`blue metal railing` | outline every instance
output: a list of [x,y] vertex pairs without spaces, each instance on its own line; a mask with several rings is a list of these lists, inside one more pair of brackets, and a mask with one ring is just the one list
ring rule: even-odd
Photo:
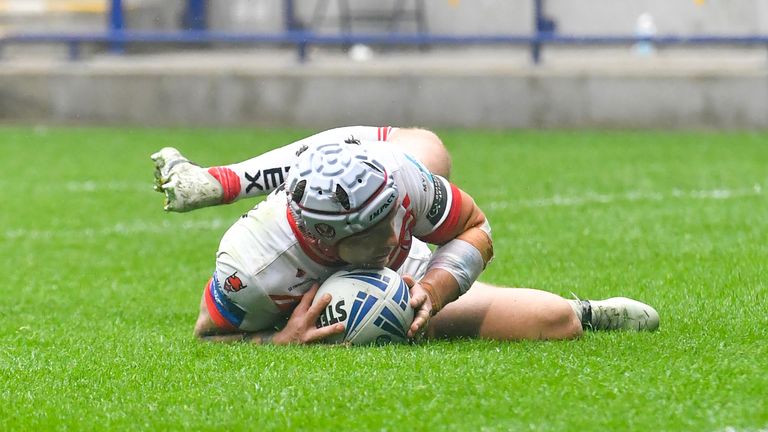
[[[122,0],[111,0],[111,5],[108,16],[108,30],[111,35],[115,36],[123,32],[125,27],[124,10],[122,6]],[[118,41],[116,39],[110,42],[110,51],[117,54],[122,54],[124,51],[124,45]],[[72,58],[73,51],[79,53],[79,48],[73,48],[74,41],[69,41],[70,51],[70,58]]]
[[529,46],[533,63],[540,63],[542,47],[548,45],[575,45],[590,46],[623,45],[641,42],[648,42],[658,46],[685,45],[713,45],[768,46],[768,35],[715,36],[709,35],[682,36],[676,35],[661,35],[650,37],[643,37],[635,35],[557,35],[555,22],[545,17],[543,0],[534,0],[534,34],[511,35],[445,35],[430,33],[401,33],[379,34],[346,33],[340,34],[320,34],[300,28],[293,17],[293,0],[285,0],[285,31],[273,33],[206,31],[205,0],[188,0],[185,22],[189,23],[188,30],[172,31],[138,31],[126,30],[121,0],[110,0],[110,9],[108,15],[108,30],[104,32],[86,33],[62,32],[0,34],[0,47],[10,44],[49,43],[62,43],[68,45],[70,58],[74,60],[80,57],[80,45],[85,43],[106,44],[113,53],[122,54],[127,44],[171,43],[178,44],[221,43],[237,45],[270,44],[292,45],[296,47],[299,61],[306,60],[307,46],[312,45],[335,46],[347,46],[359,44],[392,46],[465,45],[504,45]]

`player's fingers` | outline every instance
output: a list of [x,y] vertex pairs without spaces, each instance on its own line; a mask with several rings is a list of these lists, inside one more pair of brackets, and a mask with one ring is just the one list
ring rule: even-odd
[[427,299],[427,295],[424,293],[419,293],[413,296],[412,296],[409,303],[411,307],[415,310],[419,309],[424,304]]
[[409,288],[412,288],[415,284],[416,283],[414,278],[410,275],[403,275],[402,278],[403,280]]
[[319,288],[319,285],[316,281],[311,287],[302,297],[297,308],[300,308],[304,310],[308,310],[313,300],[316,295]]
[[408,332],[408,337],[413,337],[419,333],[424,331],[429,320],[430,316],[429,310],[421,309],[417,309],[416,314]]
[[325,309],[331,303],[332,297],[330,293],[325,293],[320,297],[316,303],[310,306],[307,310],[307,318],[313,322],[317,320]]
[[339,323],[332,325],[323,327],[314,330],[308,333],[308,342],[317,342],[322,340],[333,335],[342,333],[345,329],[344,324]]

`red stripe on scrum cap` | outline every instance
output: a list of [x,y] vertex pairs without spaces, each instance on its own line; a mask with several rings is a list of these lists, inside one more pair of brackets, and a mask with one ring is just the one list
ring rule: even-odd
[[213,293],[211,292],[213,280],[211,277],[206,285],[204,298],[209,315],[216,326],[222,329],[227,330],[236,330],[236,328],[227,320],[222,315],[217,308],[213,295]]
[[224,167],[212,167],[207,170],[222,186],[223,190],[223,196],[222,203],[230,203],[236,199],[240,193],[241,189],[240,180],[239,176],[231,169]]
[[286,208],[286,216],[291,229],[295,236],[302,251],[311,259],[315,262],[324,266],[333,267],[337,267],[343,264],[343,262],[339,260],[335,260],[322,254],[321,251],[316,251],[312,246],[309,241],[300,230],[289,208]]

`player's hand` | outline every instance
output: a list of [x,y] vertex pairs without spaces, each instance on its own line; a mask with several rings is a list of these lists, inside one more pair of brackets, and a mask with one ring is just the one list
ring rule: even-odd
[[407,336],[417,340],[421,339],[426,331],[432,314],[432,303],[428,294],[424,288],[409,275],[404,275],[402,280],[409,286],[411,295],[410,305],[414,310],[414,319],[408,331]]
[[306,344],[318,342],[327,337],[344,331],[344,325],[340,323],[320,328],[316,328],[316,322],[321,314],[331,301],[331,295],[326,293],[316,304],[312,305],[312,302],[319,288],[319,284],[315,283],[312,287],[303,297],[292,313],[285,327],[274,335],[272,342],[275,344]]

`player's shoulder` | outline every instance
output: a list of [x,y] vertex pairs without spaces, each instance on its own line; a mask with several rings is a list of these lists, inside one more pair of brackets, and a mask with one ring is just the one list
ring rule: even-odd
[[291,230],[286,217],[287,207],[284,197],[278,197],[274,192],[265,199],[239,218],[227,231],[222,238],[219,247],[219,251],[236,251],[238,255],[247,256],[254,267],[258,268],[274,259],[297,242]]
[[367,141],[361,141],[361,145],[382,164],[387,170],[392,172],[401,171],[406,171],[421,172],[426,174],[430,174],[428,170],[417,158],[410,154],[405,152],[398,148],[381,142]]

